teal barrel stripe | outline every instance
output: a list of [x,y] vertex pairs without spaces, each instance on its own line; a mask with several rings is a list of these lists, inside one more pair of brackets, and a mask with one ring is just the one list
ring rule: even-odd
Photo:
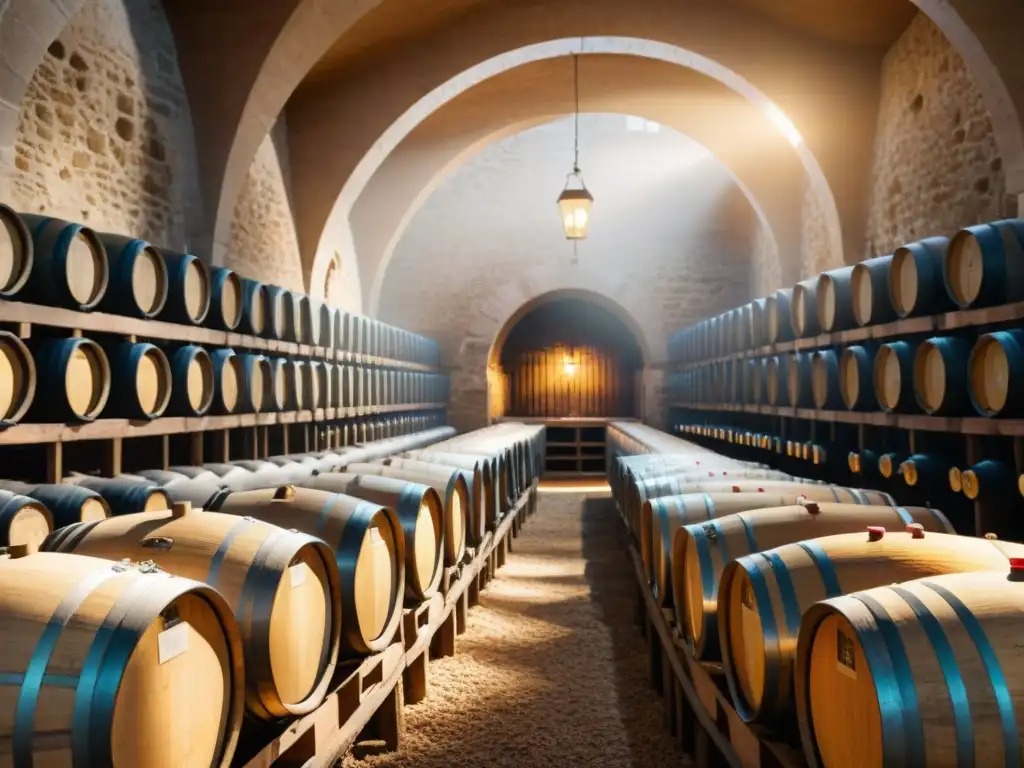
[[985,666],[997,705],[1003,734],[1004,750],[1004,767],[1021,766],[1022,760],[1021,741],[1012,696],[1004,673],[998,658],[981,624],[968,607],[954,594],[943,586],[924,580],[923,585],[934,591],[951,606],[973,642]]
[[720,551],[720,556],[723,567],[730,561],[729,553],[726,538],[718,521],[714,521],[710,523],[710,529],[715,533],[715,541]]
[[717,516],[715,507],[714,502],[710,494],[704,494],[704,502],[707,513],[707,519],[713,519]]
[[209,569],[205,581],[211,586],[216,587],[219,573],[228,552],[235,539],[250,525],[256,522],[253,518],[243,517],[236,522],[223,538],[211,561]]
[[833,497],[835,503],[839,503],[840,501],[835,485],[829,484],[828,487]]
[[[761,625],[765,648],[777,647],[779,642],[779,634],[764,569],[773,570],[771,560],[765,552],[755,554],[738,558],[736,562],[744,569],[750,581]],[[728,689],[737,712],[744,721],[750,722],[755,714],[748,707],[735,682],[735,676],[727,673],[726,677]],[[768,690],[778,687],[778,665],[768,664],[765,668],[764,690]]]
[[[341,494],[333,493],[324,502],[318,516],[315,531],[318,536],[321,534],[329,518],[329,513],[336,500]],[[360,508],[357,506],[356,511]]]
[[[801,613],[791,575],[785,563],[776,551],[770,550],[761,554],[768,561],[775,576],[778,585],[788,632],[794,637],[799,633]],[[761,618],[764,623],[764,613],[771,612],[771,605],[770,600],[764,604]]]
[[914,519],[912,517],[906,509],[901,507],[896,507],[895,510],[896,513],[899,517],[904,525],[910,525],[914,523]]
[[713,599],[715,594],[715,586],[712,571],[712,562],[709,542],[702,524],[693,524],[685,527],[689,534],[693,537],[700,565],[703,597],[705,601]]
[[736,515],[742,525],[750,554],[761,550],[758,546],[752,529],[742,512]]
[[836,597],[843,594],[836,571],[827,554],[818,543],[812,540],[797,543],[811,558],[818,570],[826,590],[826,598]]
[[874,681],[882,723],[883,757],[884,766],[923,765],[925,756],[923,727],[915,684],[903,641],[895,624],[883,606],[867,593],[855,593],[850,597],[859,601],[868,609],[875,621],[877,632],[861,628],[856,631]]
[[926,634],[939,663],[953,710],[956,738],[957,764],[960,768],[971,768],[974,764],[974,741],[970,705],[966,688],[954,651],[940,623],[918,596],[904,588],[895,585],[890,588],[903,599],[911,608]]
[[[18,768],[33,766],[32,741],[35,716],[41,687],[47,682],[46,670],[57,642],[65,627],[91,593],[104,582],[120,572],[111,568],[93,572],[67,593],[55,609],[37,642],[23,676],[20,682],[21,686],[15,708],[12,741],[12,754],[14,765]],[[75,687],[79,681],[75,678],[61,676],[61,687]],[[11,680],[10,684],[18,684]]]

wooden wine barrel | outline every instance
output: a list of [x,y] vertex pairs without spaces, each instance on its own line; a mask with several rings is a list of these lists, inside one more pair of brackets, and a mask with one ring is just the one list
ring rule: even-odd
[[94,491],[101,495],[106,502],[112,515],[119,516],[129,515],[141,512],[156,512],[171,509],[171,501],[167,494],[154,483],[150,481],[136,481],[117,478],[105,478],[81,476],[75,478],[75,484]]
[[241,277],[232,270],[224,267],[216,267],[211,269],[211,301],[210,310],[204,323],[219,330],[234,331],[239,327],[243,313],[243,289]]
[[183,475],[194,480],[209,480],[209,474],[217,477],[224,488],[236,491],[252,490],[260,487],[259,480],[253,477],[253,473],[239,466],[221,463],[206,463],[202,467],[184,466],[171,466],[169,470]]
[[[485,527],[489,529],[496,524],[499,512],[495,486],[500,484],[500,476],[497,469],[497,460],[493,457],[436,451],[428,448],[407,450],[403,455],[414,461],[455,467],[473,474],[474,493],[477,487],[481,488]],[[479,482],[475,479],[479,476]]]
[[788,404],[794,407],[803,408],[809,408],[814,406],[814,389],[812,355],[808,352],[797,351],[787,357],[788,370],[786,380]]
[[963,494],[973,501],[982,498],[990,498],[1005,501],[1011,498],[1016,486],[1016,473],[1011,464],[996,460],[987,459],[976,463],[961,473],[961,485]]
[[972,345],[970,341],[960,337],[950,336],[927,339],[918,346],[914,359],[914,392],[918,404],[925,413],[936,415],[961,415],[970,409],[968,378],[968,366]]
[[288,485],[275,488],[226,495],[220,499],[214,511],[240,516],[246,516],[323,539],[333,547],[340,578],[341,604],[337,607],[343,617],[341,641],[343,655],[364,655],[382,650],[390,644],[400,626],[405,580],[405,542],[400,520],[391,509],[356,497]]
[[90,422],[97,418],[106,406],[111,389],[110,366],[102,347],[93,341],[84,338],[47,339],[35,345],[33,350],[37,376],[36,396],[26,415],[30,421],[50,423],[55,421]]
[[890,297],[896,314],[901,318],[942,313],[956,309],[950,298],[943,280],[943,266],[949,246],[949,239],[944,237],[933,237],[901,247],[894,252],[889,277]]
[[853,285],[852,280],[853,266],[829,271],[819,275],[816,293],[817,301],[817,315],[822,332],[831,332],[850,329],[856,326],[856,320],[853,310]]
[[968,361],[969,394],[972,403],[980,415],[990,417],[996,416],[1013,417],[1024,414],[1024,333],[1021,329],[1010,329],[984,334],[977,339]]
[[394,510],[400,520],[405,540],[406,566],[405,603],[417,604],[437,593],[442,573],[444,556],[444,509],[442,501],[436,490],[427,485],[391,477],[345,473],[320,474],[311,479],[308,486],[319,490],[355,496]]
[[948,294],[955,304],[961,308],[990,306],[1021,300],[1024,296],[1024,277],[1021,266],[1024,261],[1024,220],[1014,219],[968,227],[956,234],[951,240],[943,265],[943,275]]
[[[36,364],[29,349],[15,334],[5,331],[0,331],[0,423],[15,424],[25,416],[32,404],[36,394],[37,382]],[[0,259],[4,258],[1,251]]]
[[814,351],[811,355],[811,383],[813,404],[816,408],[826,410],[838,410],[844,406],[840,383],[840,369],[839,358],[833,349],[821,349]]
[[866,526],[886,526],[900,528],[917,522],[930,531],[954,533],[952,527],[941,512],[920,507],[905,508],[882,504],[837,504],[808,499],[792,506],[753,509],[707,522],[680,527],[672,543],[672,582],[681,634],[699,658],[716,658],[719,652],[719,644],[727,642],[716,619],[718,601],[724,592],[719,586],[726,566],[740,557],[793,542],[861,530]]
[[232,764],[243,713],[244,677],[239,627],[223,597],[206,584],[167,575],[151,565],[132,565],[79,555],[40,553],[16,558],[0,558],[0,635],[7,641],[0,662],[0,684],[10,712],[0,725],[0,736],[10,765],[142,766],[164,768],[193,765],[227,768]]
[[311,344],[311,320],[312,310],[309,297],[299,292],[288,291],[288,297],[293,307],[292,314],[294,326],[293,331],[293,340],[303,344]]
[[790,302],[790,320],[795,336],[799,338],[814,336],[821,332],[821,327],[818,315],[818,293],[819,278],[817,276],[798,283],[793,287]]
[[288,391],[288,377],[286,371],[286,362],[285,358],[265,357],[270,371],[269,400],[266,395],[264,401],[267,410],[278,411],[293,410]]
[[105,249],[94,231],[81,225],[44,216],[20,214],[31,233],[33,244],[33,258],[29,277],[18,297],[23,300],[82,311],[92,310],[98,305],[106,292],[110,276]]
[[23,219],[10,207],[0,204],[0,298],[12,299],[23,289],[30,276],[34,259],[34,252],[31,232]]
[[860,411],[877,409],[878,405],[874,392],[873,380],[875,351],[873,347],[853,345],[842,349],[839,361],[839,374],[840,392],[843,402],[847,409]]
[[167,265],[168,281],[167,301],[161,314],[161,319],[184,324],[199,325],[204,321],[210,309],[211,301],[211,276],[208,267],[197,257],[191,254],[179,253],[164,249],[157,249]]
[[98,233],[97,237],[105,249],[109,266],[109,285],[98,306],[100,310],[116,314],[142,318],[153,318],[160,314],[167,302],[169,286],[169,277],[166,263],[156,248],[146,241],[112,233]]
[[176,503],[188,502],[195,509],[207,509],[210,502],[225,490],[225,486],[217,476],[212,473],[204,473],[195,478],[169,470],[143,470],[134,473],[119,475],[124,479],[137,479],[154,483],[171,501],[171,507]]
[[210,412],[221,415],[232,414],[240,411],[245,404],[245,372],[241,362],[231,348],[214,349],[210,355],[213,374],[213,395]]
[[914,362],[917,344],[905,341],[894,341],[880,345],[875,356],[873,368],[873,386],[877,401],[882,410],[889,413],[911,411],[917,406],[914,391]]
[[767,402],[772,405],[782,406],[788,394],[789,355],[779,355],[767,358],[766,367],[766,388]]
[[1017,716],[1024,708],[1024,677],[1020,657],[1022,587],[1016,571],[939,575],[853,593],[818,603],[807,610],[799,632],[794,687],[800,734],[809,763],[818,766],[874,765],[881,766],[1018,766],[1023,760]]
[[782,546],[735,560],[723,570],[718,609],[719,628],[722,638],[722,656],[728,683],[739,714],[747,721],[779,723],[794,714],[794,691],[791,684],[802,615],[817,601],[875,587],[939,574],[978,571],[1008,570],[1009,558],[1024,556],[1024,545],[924,531],[883,533],[880,527],[877,532],[846,533]]
[[46,550],[117,559],[125,558],[150,560],[174,575],[204,581],[223,595],[239,620],[243,648],[246,683],[245,703],[250,714],[259,720],[274,720],[311,711],[321,703],[334,672],[339,652],[341,623],[339,575],[333,551],[321,540],[249,518],[210,512],[189,512],[184,504],[175,512],[153,512],[109,518],[98,523],[72,525],[52,534],[43,545]]
[[259,336],[265,336],[267,308],[269,301],[269,297],[266,286],[259,281],[248,278],[242,278],[242,313],[238,330],[243,333]]
[[111,371],[110,399],[106,411],[107,415],[130,419],[154,419],[163,415],[170,402],[173,385],[173,378],[171,364],[161,349],[149,343],[134,343],[124,341],[107,346],[107,353]]
[[851,277],[854,317],[860,326],[874,325],[895,320],[897,316],[889,294],[889,277],[892,259],[890,254],[861,262],[853,267]]
[[23,495],[35,500],[45,507],[50,515],[54,529],[63,527],[72,523],[104,519],[110,515],[109,507],[104,499],[96,492],[76,485],[66,484],[32,484],[4,480],[0,482],[0,488],[11,493]]
[[268,410],[272,410],[274,402],[272,372],[269,362],[263,355],[252,353],[245,353],[237,355],[242,376],[242,389],[240,393],[244,411],[258,413]]
[[265,333],[269,338],[285,340],[290,340],[294,339],[295,322],[294,317],[295,306],[288,291],[278,286],[268,285],[266,289],[268,298],[267,313],[265,320]]
[[768,343],[779,343],[789,341],[794,338],[794,331],[791,321],[791,301],[792,289],[781,289],[766,298],[767,333]]
[[390,457],[383,460],[385,464],[398,469],[436,473],[440,479],[443,471],[448,472],[450,476],[457,475],[466,483],[469,498],[467,518],[466,537],[467,544],[475,546],[481,542],[491,523],[487,517],[487,493],[493,491],[489,485],[485,485],[480,465],[466,469],[450,465],[402,457]]
[[300,484],[307,482],[316,473],[313,467],[307,464],[290,460],[278,462],[259,460],[239,460],[231,463],[251,471],[260,483],[260,488],[269,488],[283,485]]
[[911,487],[922,487],[926,489],[941,487],[948,479],[949,461],[940,457],[924,453],[915,453],[900,462],[898,468],[898,472],[903,478],[905,483]]
[[36,552],[40,545],[53,529],[53,519],[48,509],[40,502],[28,496],[8,490],[0,489],[0,547],[23,546],[30,552]]
[[201,346],[187,345],[174,350],[170,359],[172,378],[171,396],[168,408],[168,414],[178,416],[202,416],[208,411],[213,402],[215,386],[213,364],[209,354]]
[[459,472],[446,468],[421,470],[371,463],[355,463],[346,465],[346,472],[361,475],[378,475],[431,486],[443,501],[444,515],[444,562],[446,566],[456,565],[462,561],[465,551],[467,536],[473,515],[472,500],[466,480]]

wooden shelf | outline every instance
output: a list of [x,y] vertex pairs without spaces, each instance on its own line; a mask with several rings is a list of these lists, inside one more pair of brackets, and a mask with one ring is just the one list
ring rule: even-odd
[[841,331],[769,345],[754,349],[734,352],[714,358],[693,362],[676,362],[671,369],[676,372],[694,370],[709,364],[788,353],[795,351],[847,345],[874,339],[879,340],[902,336],[933,333],[942,334],[966,328],[1024,320],[1024,301],[1000,306],[958,311],[937,315],[909,318],[888,323]]
[[169,417],[152,420],[102,419],[86,424],[77,425],[55,424],[18,424],[0,432],[0,445],[59,443],[101,439],[144,437],[247,427],[326,422],[361,416],[380,415],[418,411],[441,410],[447,408],[447,403],[428,403],[379,406],[333,408],[287,412],[274,412],[196,417]]
[[975,435],[1017,437],[1024,437],[1024,419],[1006,419],[975,417],[943,417],[918,414],[893,414],[877,411],[866,412],[805,409],[781,406],[734,404],[692,404],[673,402],[669,407],[694,411],[729,413],[742,413],[817,421],[939,432],[948,432]]
[[316,358],[334,362],[384,367],[420,372],[437,373],[437,369],[427,365],[360,354],[337,349],[277,340],[195,326],[127,317],[97,312],[79,312],[67,309],[18,302],[0,301],[0,323],[20,325],[20,335],[27,338],[33,325],[141,338],[184,342],[212,347],[229,347],[237,349],[248,349],[292,356]]

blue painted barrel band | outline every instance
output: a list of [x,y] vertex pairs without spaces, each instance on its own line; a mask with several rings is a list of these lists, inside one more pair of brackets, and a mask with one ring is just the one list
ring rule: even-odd
[[883,606],[867,593],[856,593],[850,596],[862,603],[872,615],[877,631],[851,623],[856,632],[875,685],[882,725],[883,762],[885,766],[924,765],[925,760],[923,727],[915,684],[905,647],[897,627]]
[[1011,692],[1000,662],[980,622],[970,609],[954,593],[935,582],[923,581],[922,584],[936,593],[950,605],[973,642],[989,676],[989,681],[997,704],[1003,736],[1004,764],[1006,768],[1020,766],[1022,762],[1022,751],[1019,731]]
[[859,489],[855,488],[851,488],[850,491],[853,498],[853,503],[861,505],[867,505],[870,503],[865,493]]
[[834,566],[827,554],[814,539],[797,543],[811,558],[820,574],[822,582],[826,591],[826,598],[836,597],[843,594]]
[[320,536],[329,518],[329,513],[333,506],[336,500],[341,494],[337,493],[333,493],[325,500],[318,515],[315,527],[316,535]]
[[901,597],[910,607],[924,630],[939,663],[953,710],[957,750],[957,765],[962,768],[974,768],[974,740],[970,706],[968,695],[955,653],[940,623],[918,596],[900,586],[891,586],[892,591]]
[[914,519],[905,508],[900,507],[896,507],[894,510],[902,522],[905,526],[910,525],[914,523]]
[[211,586],[216,588],[220,570],[231,546],[237,537],[243,533],[248,527],[256,522],[253,518],[243,517],[237,520],[224,536],[212,558],[208,572],[204,581]]
[[31,767],[33,763],[33,736],[36,711],[41,687],[46,684],[46,670],[57,642],[67,624],[90,594],[104,582],[119,573],[111,567],[92,572],[68,591],[55,609],[34,648],[24,674],[15,708],[11,748],[14,765],[18,768]]
[[713,566],[709,542],[702,524],[686,525],[687,532],[692,536],[697,553],[701,576],[702,594],[705,601],[714,600],[716,587],[713,574]]
[[724,567],[730,560],[727,542],[719,521],[715,520],[710,523],[710,529],[714,532],[715,536],[714,543],[719,547],[721,563]]
[[749,553],[752,553],[760,551],[760,547],[758,547],[752,528],[746,519],[743,513],[738,513],[736,516],[741,522],[745,535]]
[[403,488],[399,495],[398,501],[396,505],[396,512],[400,511],[406,514],[411,514],[414,520],[422,501],[424,493],[426,487],[420,484],[414,483],[408,483]]
[[[766,656],[771,654],[769,649],[779,649],[779,634],[764,569],[773,570],[770,559],[763,553],[756,553],[739,558],[735,561],[747,575],[750,582],[759,620],[760,620]],[[733,674],[729,673],[726,677],[731,697],[737,712],[744,721],[750,722],[756,714],[748,705],[744,696],[740,693]],[[764,691],[770,690],[778,685],[778,664],[764,664]]]
[[[776,551],[769,550],[761,554],[771,567],[778,586],[788,633],[794,638],[799,632],[801,613],[791,575],[787,566]],[[770,600],[762,607],[759,603],[759,612],[762,616],[767,612],[771,612],[774,617],[772,604]]]
[[714,502],[710,494],[704,494],[704,500],[705,508],[707,512],[707,519],[713,519],[717,516]]
[[[30,498],[19,494],[11,494],[0,506],[0,531],[7,531],[16,514],[27,505],[34,506],[37,504]],[[0,494],[1,499],[3,494]]]

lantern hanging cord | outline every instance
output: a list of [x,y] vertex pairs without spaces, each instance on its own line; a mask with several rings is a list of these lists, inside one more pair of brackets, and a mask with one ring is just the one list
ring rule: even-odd
[[[578,174],[580,172],[579,165],[579,54],[574,54],[574,81],[575,103],[574,143],[574,172]],[[581,50],[582,48],[582,38],[581,40]]]

